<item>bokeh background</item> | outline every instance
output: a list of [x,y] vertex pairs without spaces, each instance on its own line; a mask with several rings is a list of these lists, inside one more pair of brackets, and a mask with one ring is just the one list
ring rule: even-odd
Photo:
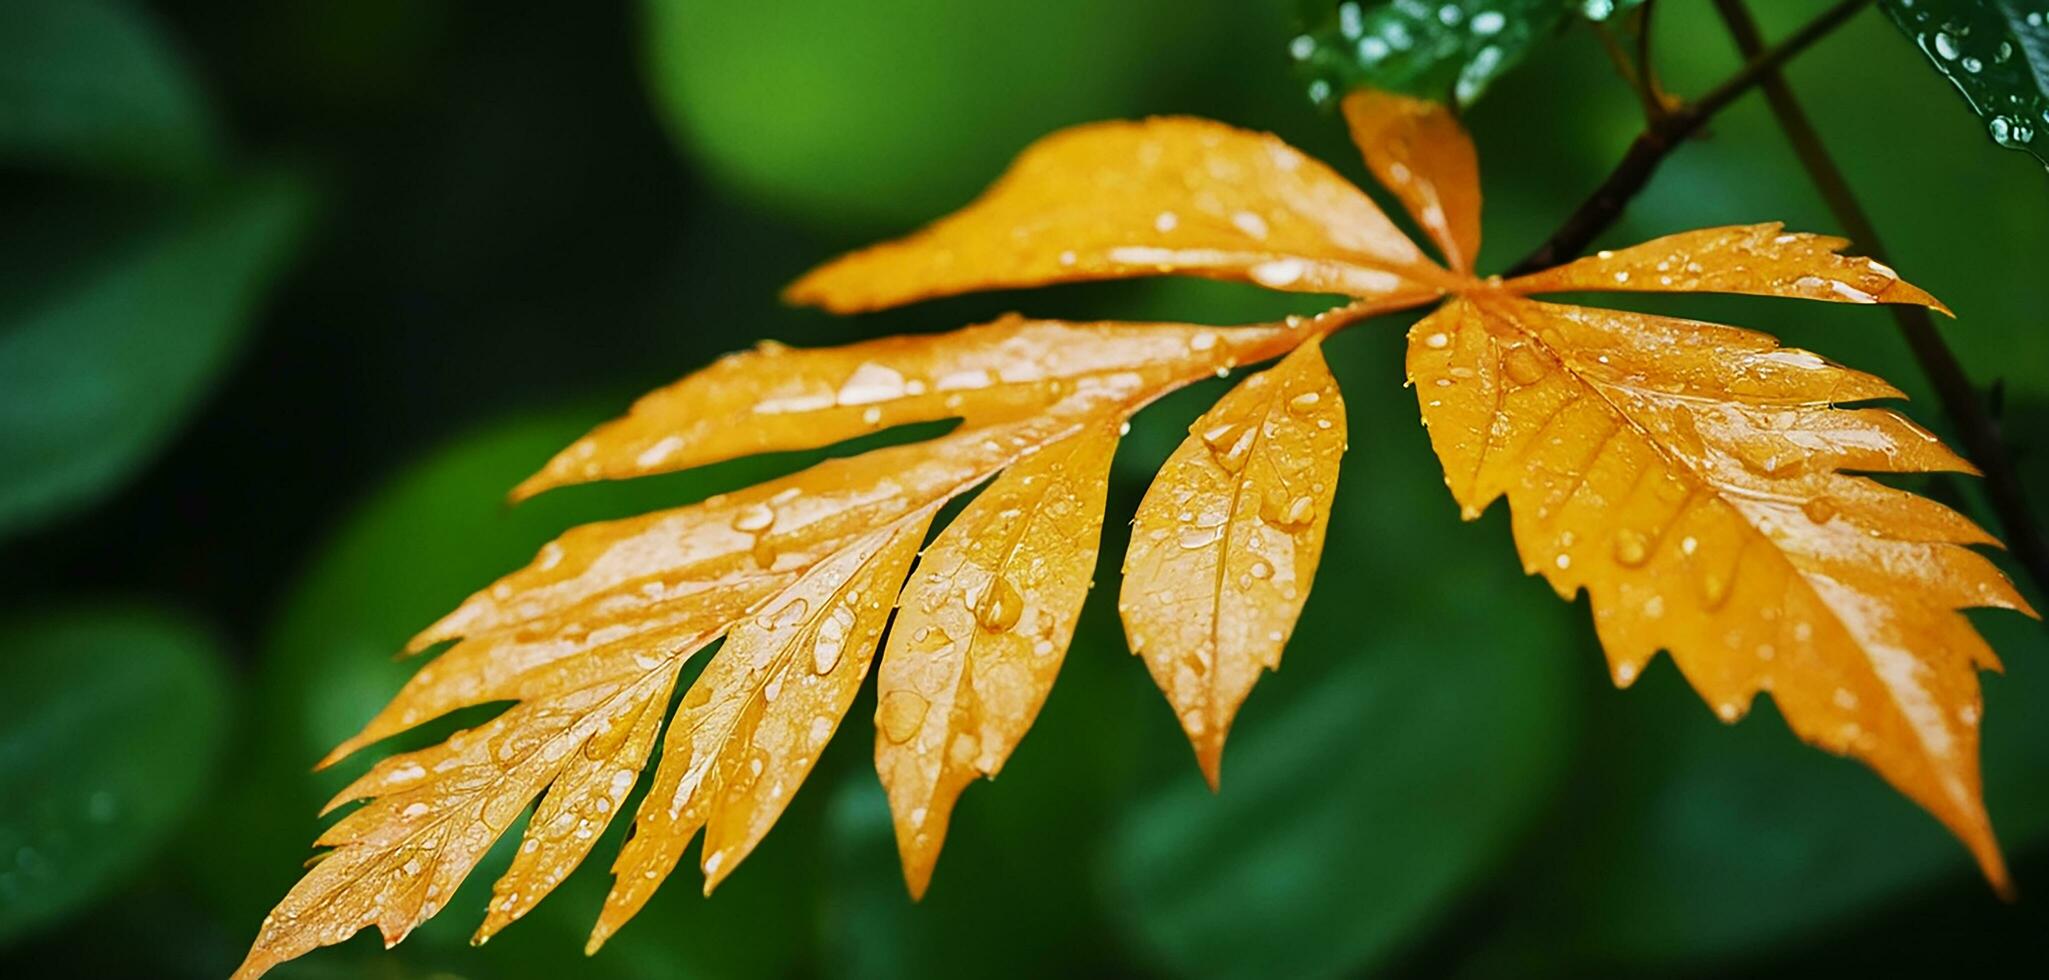
[[[686,502],[805,464],[786,456],[503,505],[503,490],[634,395],[765,337],[811,345],[952,327],[1002,313],[1248,322],[1316,304],[1213,283],[1140,282],[979,296],[847,320],[779,306],[777,288],[815,262],[964,204],[1029,139],[1070,122],[1184,111],[1273,132],[1365,179],[1334,118],[1310,106],[1287,67],[1288,0],[837,0],[461,3],[454,0],[0,0],[0,976],[223,976],[308,855],[318,805],[364,764],[312,775],[308,765],[388,699],[414,665],[392,659],[404,638],[571,524]],[[1741,725],[1723,726],[1662,659],[1627,693],[1610,687],[1586,612],[1519,571],[1502,510],[1460,523],[1401,384],[1398,318],[1347,332],[1327,346],[1352,410],[1352,439],[1322,574],[1286,663],[1245,706],[1216,797],[1205,790],[1171,715],[1123,644],[1112,602],[1124,522],[1151,472],[1223,383],[1199,385],[1143,414],[1118,454],[1099,586],[1054,694],[1001,779],[965,794],[929,898],[907,901],[870,759],[872,694],[863,699],[774,834],[714,899],[697,896],[687,869],[596,959],[580,956],[616,840],[527,919],[480,950],[465,945],[500,859],[489,860],[444,915],[389,953],[367,934],[278,970],[278,977],[701,977],[1559,975],[2011,970],[2042,976],[2049,917],[2049,635],[2015,614],[1975,616],[2009,666],[1986,680],[1985,793],[2025,898],[1999,903],[1940,827],[1858,765],[1798,745],[1765,698]],[[1882,16],[1869,11],[1793,65],[1791,75],[1907,274],[1959,311],[1944,332],[1995,404],[2039,501],[2049,501],[2049,178],[2029,157],[1992,148],[1980,123]],[[1485,269],[1500,269],[1542,238],[1611,165],[1638,127],[1638,106],[1583,26],[1552,43],[1470,112],[1490,201]],[[1755,96],[1670,160],[1606,242],[1769,218],[1836,230]],[[1649,306],[1757,326],[1899,383],[1919,421],[1948,430],[1888,317],[1876,310],[1690,297]],[[1698,93],[1737,62],[1707,3],[1664,0],[1656,24],[1660,67],[1675,90]],[[1818,0],[1757,3],[1768,30],[1782,32],[1822,7]],[[1975,490],[1953,481],[1918,485],[1990,521]]]

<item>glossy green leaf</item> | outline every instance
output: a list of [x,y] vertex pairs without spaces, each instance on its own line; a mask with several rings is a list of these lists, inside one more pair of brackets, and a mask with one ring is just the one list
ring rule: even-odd
[[1972,109],[1984,120],[1989,137],[2000,146],[2030,153],[2049,165],[2049,4],[2039,0],[1883,0],[1883,6],[1898,26],[1925,54],[1930,65],[1956,86]]
[[1313,3],[1319,14],[1310,20],[1310,29],[1290,42],[1289,50],[1308,83],[1311,99],[1329,105],[1353,88],[1376,87],[1465,106],[1478,99],[1495,80],[1521,62],[1533,47],[1555,34],[1571,14],[1572,0],[1445,0],[1436,4],[1414,0],[1348,0],[1339,4]]
[[203,171],[218,152],[215,123],[188,72],[154,17],[139,4],[92,0],[8,0],[0,33],[0,160],[115,175],[188,177]]
[[[295,180],[264,174],[209,195],[201,203],[167,209],[135,233],[96,243],[88,255],[56,268],[51,278],[9,289],[0,304],[0,435],[0,534],[92,501],[134,473],[177,431],[237,349],[270,282],[289,257],[307,222],[310,201],[307,189]],[[9,227],[4,232],[10,261],[72,234],[67,213],[43,214],[38,224]]]
[[0,627],[0,943],[59,920],[106,894],[152,855],[198,801],[209,780],[231,708],[215,638],[185,617],[145,606],[89,606],[15,617]]

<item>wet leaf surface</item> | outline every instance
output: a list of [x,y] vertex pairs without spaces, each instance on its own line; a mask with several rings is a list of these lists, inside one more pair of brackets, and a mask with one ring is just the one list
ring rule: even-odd
[[[650,898],[701,830],[707,892],[754,850],[845,720],[892,608],[901,605],[877,695],[877,758],[908,885],[922,894],[964,781],[998,772],[1045,700],[1094,562],[1108,456],[1132,413],[1180,388],[1271,359],[1194,422],[1137,508],[1119,608],[1127,636],[1165,694],[1213,787],[1225,735],[1261,670],[1273,668],[1305,605],[1329,519],[1348,428],[1322,339],[1368,316],[1447,300],[1409,332],[1408,375],[1453,496],[1469,520],[1506,495],[1523,564],[1567,599],[1586,589],[1615,680],[1626,687],[1663,648],[1726,722],[1767,690],[1803,739],[1865,761],[1964,840],[1996,888],[2008,885],[1979,791],[1977,670],[1998,663],[1961,609],[2028,607],[1975,547],[1995,542],[1948,507],[1860,475],[1970,470],[1931,435],[1888,409],[1843,405],[1898,397],[1888,384],[1741,328],[1531,300],[1528,293],[1605,288],[1747,293],[1838,302],[1940,304],[1877,264],[1837,254],[1843,242],[1759,225],[1688,232],[1505,283],[1471,276],[1480,192],[1470,143],[1443,107],[1382,93],[1357,93],[1345,106],[1364,155],[1453,266],[1434,264],[1364,194],[1272,138],[1186,118],[1078,127],[1037,143],[985,197],[922,232],[833,261],[792,286],[790,298],[839,311],[875,309],[953,292],[1138,275],[1190,275],[1351,297],[1324,314],[1238,328],[1006,319],[965,330],[801,351],[766,344],[660,390],[565,450],[514,492],[520,498],[574,483],[648,475],[770,451],[815,450],[894,425],[958,422],[679,507],[574,527],[412,639],[414,654],[446,644],[329,762],[444,716],[512,705],[428,747],[385,757],[330,804],[362,802],[319,838],[328,851],[265,923],[240,977],[375,926],[393,943],[433,915],[499,838],[539,801],[482,934],[522,915],[584,857],[634,792],[672,689],[684,689],[589,948],[596,949]],[[1363,849],[1348,867],[1394,861],[1427,894],[1450,891],[1492,848],[1443,845],[1437,866],[1412,861],[1436,846],[1419,830],[1406,854]],[[1303,737],[1282,740],[1258,779],[1357,719],[1386,739],[1415,715],[1354,713],[1357,700],[1324,693]],[[1549,765],[1539,754],[1502,760],[1533,780],[1464,815],[1467,843],[1508,835]],[[1192,907],[1146,927],[1161,945],[1208,964],[1217,910]],[[1340,945],[1328,972],[1381,955],[1421,904],[1366,909],[1387,931]],[[944,527],[911,578],[912,554],[937,517]],[[1174,878],[1142,863],[1134,880],[1171,891]],[[1396,770],[1366,785],[1418,785],[1418,770]],[[1334,811],[1303,806],[1305,820],[1327,832]],[[1265,875],[1259,851],[1226,874]],[[693,682],[681,673],[702,652],[710,661]],[[1219,830],[1184,838],[1216,851]],[[956,520],[949,505],[980,490]],[[1337,920],[1307,917],[1311,936]]]

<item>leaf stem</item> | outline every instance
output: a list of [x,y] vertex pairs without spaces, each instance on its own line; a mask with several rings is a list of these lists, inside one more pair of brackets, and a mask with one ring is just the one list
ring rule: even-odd
[[[1991,505],[2001,525],[2008,548],[2042,594],[2049,594],[2049,544],[2044,541],[2005,445],[1999,426],[1937,330],[1928,311],[1920,306],[1888,305],[1910,349],[1934,387],[1943,408],[1955,426],[1966,454],[1982,473]],[[1856,242],[1859,251],[1881,262],[1889,262],[1875,227],[1783,75],[1775,69],[1764,73],[1760,84],[1772,112],[1807,173],[1845,233]],[[1714,0],[1714,4],[1743,55],[1754,59],[1765,46],[1758,25],[1742,0]]]
[[1712,116],[1776,72],[1781,65],[1841,25],[1874,0],[1842,0],[1777,44],[1757,54],[1735,73],[1695,101],[1678,106],[1649,126],[1635,139],[1611,173],[1545,242],[1504,274],[1512,277],[1552,266],[1581,252],[1618,218],[1630,200],[1644,188],[1653,172],[1668,154],[1699,130]]
[[1621,42],[1605,24],[1592,21],[1591,26],[1618,74],[1638,97],[1643,107],[1646,126],[1656,126],[1663,114],[1664,109],[1651,89],[1641,59],[1634,59],[1623,47]]

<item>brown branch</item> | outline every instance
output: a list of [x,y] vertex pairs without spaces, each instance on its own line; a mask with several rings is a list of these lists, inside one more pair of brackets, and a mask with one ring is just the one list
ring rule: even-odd
[[1676,107],[1639,135],[1607,178],[1547,240],[1506,273],[1512,276],[1544,269],[1579,254],[1618,218],[1630,200],[1641,191],[1662,160],[1722,109],[1778,71],[1779,67],[1870,4],[1874,0],[1842,0],[1776,45],[1757,54],[1732,76],[1693,102]]
[[[1946,413],[1954,424],[1965,453],[1982,473],[1991,505],[2001,524],[2007,546],[2041,593],[2049,596],[2049,544],[2044,541],[2005,445],[1999,426],[1936,329],[1928,310],[1918,306],[1890,305],[1890,309],[1912,353],[1931,382]],[[1856,242],[1859,251],[1884,263],[1889,261],[1874,226],[1782,74],[1775,70],[1765,73],[1760,85],[1773,113],[1807,173],[1845,233]],[[1713,0],[1742,54],[1754,58],[1765,46],[1757,24],[1741,0]]]

